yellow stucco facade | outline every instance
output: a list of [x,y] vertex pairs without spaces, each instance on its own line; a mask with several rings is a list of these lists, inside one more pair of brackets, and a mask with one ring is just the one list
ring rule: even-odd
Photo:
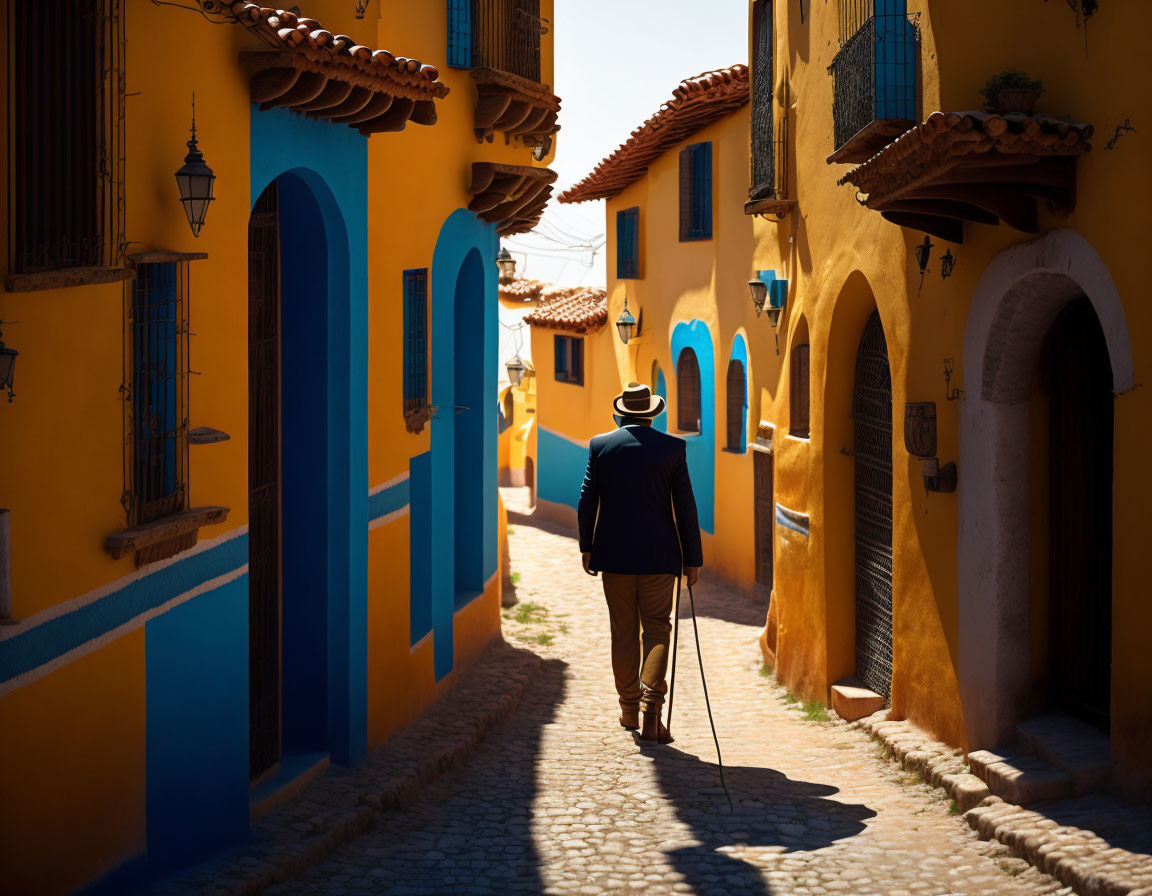
[[[281,20],[235,21],[226,4],[204,3],[205,12],[139,0],[92,0],[113,19],[111,92],[121,76],[123,118],[108,125],[121,143],[124,203],[103,273],[7,281],[0,302],[6,344],[18,350],[14,400],[0,407],[0,503],[10,519],[10,606],[0,605],[0,763],[13,770],[0,785],[0,853],[5,893],[69,893],[103,879],[124,884],[177,867],[246,836],[252,808],[319,756],[350,765],[418,717],[500,633],[500,562],[505,528],[496,490],[496,278],[497,218],[469,212],[476,162],[544,169],[554,150],[535,161],[528,138],[477,139],[475,62],[450,67],[447,4],[371,1],[360,18],[351,3],[311,0],[294,26],[305,43],[347,34],[362,49],[385,48],[421,63],[371,82],[429,97],[422,63],[447,90],[403,129],[363,135],[346,123],[252,102],[250,53],[265,51]],[[131,387],[131,280],[131,254],[168,252],[187,278],[180,335],[187,329],[185,430],[208,426],[228,438],[187,446],[184,508],[226,507],[226,517],[200,526],[189,549],[138,567],[132,550],[113,558],[105,540],[136,525],[124,502],[134,489],[124,387]],[[282,554],[281,582],[282,672],[278,764],[251,782],[249,721],[251,536],[249,438],[250,214],[267,185],[279,184],[281,424],[274,451],[281,456]],[[427,419],[416,433],[405,418],[406,271],[425,271]],[[215,196],[198,239],[189,229],[173,177],[186,152],[194,92],[199,147],[215,174]],[[469,556],[466,579],[451,579],[453,564],[431,532],[454,525],[456,512],[472,514],[475,545],[462,535],[455,549]],[[538,81],[553,84],[552,2],[542,0]],[[477,446],[454,492],[452,452],[459,430]],[[486,403],[461,400],[463,368],[453,369],[453,356],[467,358]],[[463,306],[478,308],[473,328],[453,333],[452,320]],[[310,576],[308,599],[292,597],[303,570]],[[22,32],[9,28],[4,71]],[[0,177],[0,203],[11,204],[14,185]],[[0,141],[8,172],[11,141]]]
[[[1022,69],[1045,84],[1036,113],[1095,125],[1091,151],[1075,158],[1075,209],[1058,211],[1039,200],[1035,233],[969,219],[959,240],[936,237],[923,282],[914,251],[926,235],[919,227],[901,227],[865,206],[854,186],[836,184],[852,167],[825,161],[834,152],[832,66],[844,34],[838,5],[814,6],[802,22],[799,5],[757,2],[749,6],[753,42],[762,8],[772,23],[772,115],[777,140],[786,121],[784,148],[774,147],[781,214],[746,215],[756,87],[749,104],[665,147],[629,185],[607,187],[609,327],[587,338],[585,387],[549,382],[549,334],[532,345],[540,371],[540,428],[560,431],[574,448],[610,426],[607,401],[629,379],[651,382],[658,367],[667,379],[669,431],[676,431],[677,356],[683,345],[696,345],[704,391],[713,390],[713,418],[687,437],[697,498],[713,502],[704,538],[706,571],[757,593],[756,457],[770,451],[772,517],[761,537],[771,544],[772,598],[763,644],[780,680],[802,698],[828,701],[831,685],[857,672],[856,441],[852,416],[858,351],[870,317],[879,312],[891,380],[891,710],[947,742],[973,750],[1011,741],[1015,724],[1061,702],[1060,686],[1049,671],[1049,653],[1068,648],[1049,639],[1049,567],[1054,552],[1081,548],[1051,540],[1047,512],[1049,436],[1037,372],[1047,331],[1071,297],[1088,296],[1107,345],[1115,395],[1111,483],[1085,498],[1111,515],[1110,596],[1101,610],[1086,593],[1090,615],[1112,614],[1106,642],[1081,647],[1086,665],[1110,650],[1110,691],[1106,698],[1115,787],[1144,793],[1152,782],[1148,670],[1142,668],[1138,634],[1149,622],[1137,549],[1141,504],[1152,484],[1135,448],[1146,435],[1147,398],[1137,384],[1152,332],[1141,294],[1139,211],[1123,198],[1148,196],[1151,185],[1138,143],[1126,131],[1107,149],[1116,127],[1147,113],[1148,100],[1131,73],[1150,11],[1130,6],[1109,8],[1080,28],[1066,7],[988,4],[984,11],[915,1],[897,12],[915,28],[915,123],[933,113],[979,109],[984,81],[1006,68]],[[686,242],[679,237],[680,151],[703,142],[712,143],[712,238]],[[937,461],[959,465],[956,492],[927,491],[922,460],[905,447],[905,404],[935,402]],[[747,344],[744,450],[726,449],[726,374],[739,342]],[[810,412],[807,435],[793,435],[792,362],[796,345],[810,345]],[[747,284],[760,270],[787,281],[786,304],[776,328],[754,310]],[[639,277],[617,278],[617,213],[639,209]],[[642,323],[641,344],[624,347],[612,328],[626,299]],[[712,456],[692,467],[691,445],[712,432]],[[679,340],[676,331],[695,320],[704,328],[698,342]],[[948,279],[940,275],[944,251],[957,260]],[[1007,383],[1034,383],[1021,397]]]

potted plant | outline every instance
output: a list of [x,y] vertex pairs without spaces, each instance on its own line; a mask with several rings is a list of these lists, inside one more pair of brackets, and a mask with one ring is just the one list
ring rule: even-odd
[[985,98],[985,111],[1001,114],[1017,113],[1031,116],[1037,98],[1045,91],[1041,80],[1030,78],[1026,73],[1013,69],[1009,69],[990,77],[980,92]]

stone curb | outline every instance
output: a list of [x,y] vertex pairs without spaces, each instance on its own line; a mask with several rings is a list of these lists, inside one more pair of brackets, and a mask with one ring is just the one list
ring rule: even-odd
[[866,732],[908,771],[918,772],[928,782],[945,790],[956,802],[966,822],[985,840],[996,840],[1009,849],[1010,853],[1084,896],[1152,896],[1152,857],[1113,847],[1092,831],[1060,824],[1041,813],[1010,804],[991,794],[983,781],[965,770],[963,752],[935,740],[908,722],[889,721],[890,710],[884,710],[848,725]]
[[488,734],[515,711],[534,672],[543,660],[535,654],[499,640],[490,645],[454,690],[429,708],[419,720],[397,734],[354,769],[332,769],[292,801],[252,827],[253,841],[193,868],[160,880],[143,891],[154,896],[195,893],[223,896],[251,896],[292,877],[331,855],[337,848],[367,833],[391,812],[410,806],[433,780],[459,767]]

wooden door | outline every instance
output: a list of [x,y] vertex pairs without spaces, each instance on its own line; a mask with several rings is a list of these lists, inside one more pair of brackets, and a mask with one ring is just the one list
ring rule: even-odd
[[279,246],[277,191],[275,182],[258,198],[249,222],[249,439],[250,737],[250,776],[255,780],[279,762],[281,745],[281,593],[279,353],[280,331]]
[[753,451],[754,473],[754,489],[756,581],[770,591],[773,586],[774,496],[773,483],[773,456],[763,451]]
[[868,688],[886,697],[890,696],[892,665],[892,403],[890,372],[885,338],[878,313],[874,313],[867,324],[858,349],[853,397],[855,508],[855,635],[856,675]]
[[1112,643],[1111,610],[1112,497],[1113,483],[1113,414],[1112,373],[1105,339],[1088,298],[1072,301],[1053,325],[1045,347],[1042,370],[1049,398],[1049,557],[1050,593],[1049,616],[1049,704],[1056,709],[1066,711],[1104,730],[1109,730]]

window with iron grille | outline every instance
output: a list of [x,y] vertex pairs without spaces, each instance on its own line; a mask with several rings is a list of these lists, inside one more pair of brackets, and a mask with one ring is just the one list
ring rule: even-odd
[[729,364],[726,378],[727,438],[727,450],[743,453],[745,449],[743,434],[747,411],[747,394],[745,370],[744,364],[739,359],[732,359]]
[[41,0],[8,3],[8,176],[9,274],[22,274],[81,267],[117,265],[122,242],[123,174],[123,75],[124,41],[122,0]]
[[541,80],[540,58],[541,36],[546,31],[540,15],[540,0],[448,0],[448,65],[459,68],[493,68],[536,82]]
[[776,198],[776,178],[774,152],[774,123],[773,112],[774,74],[773,57],[774,41],[772,0],[756,0],[753,9],[753,44],[751,133],[752,151],[752,181],[749,197],[754,199]]
[[187,492],[187,326],[185,317],[186,265],[174,262],[138,263],[135,280],[131,281],[127,321],[126,364],[129,379],[126,385],[126,424],[129,430],[125,502],[131,526],[150,522],[186,508]]
[[617,277],[622,279],[627,278],[634,279],[639,278],[639,234],[638,230],[639,214],[638,207],[618,211],[616,220],[617,232]]
[[680,215],[680,241],[712,239],[712,142],[704,142],[689,146],[679,153]]
[[694,351],[688,347],[681,351],[677,363],[677,383],[678,427],[680,431],[697,433],[701,431],[701,386],[699,365]]
[[405,412],[419,409],[428,406],[428,349],[427,326],[427,269],[412,269],[403,271],[403,302],[404,354],[403,407]]
[[554,340],[555,361],[554,366],[554,377],[557,382],[563,382],[582,386],[584,382],[584,351],[583,338],[555,335]]
[[810,434],[810,345],[806,343],[795,345],[792,350],[790,394],[790,434],[799,437],[808,438]]

